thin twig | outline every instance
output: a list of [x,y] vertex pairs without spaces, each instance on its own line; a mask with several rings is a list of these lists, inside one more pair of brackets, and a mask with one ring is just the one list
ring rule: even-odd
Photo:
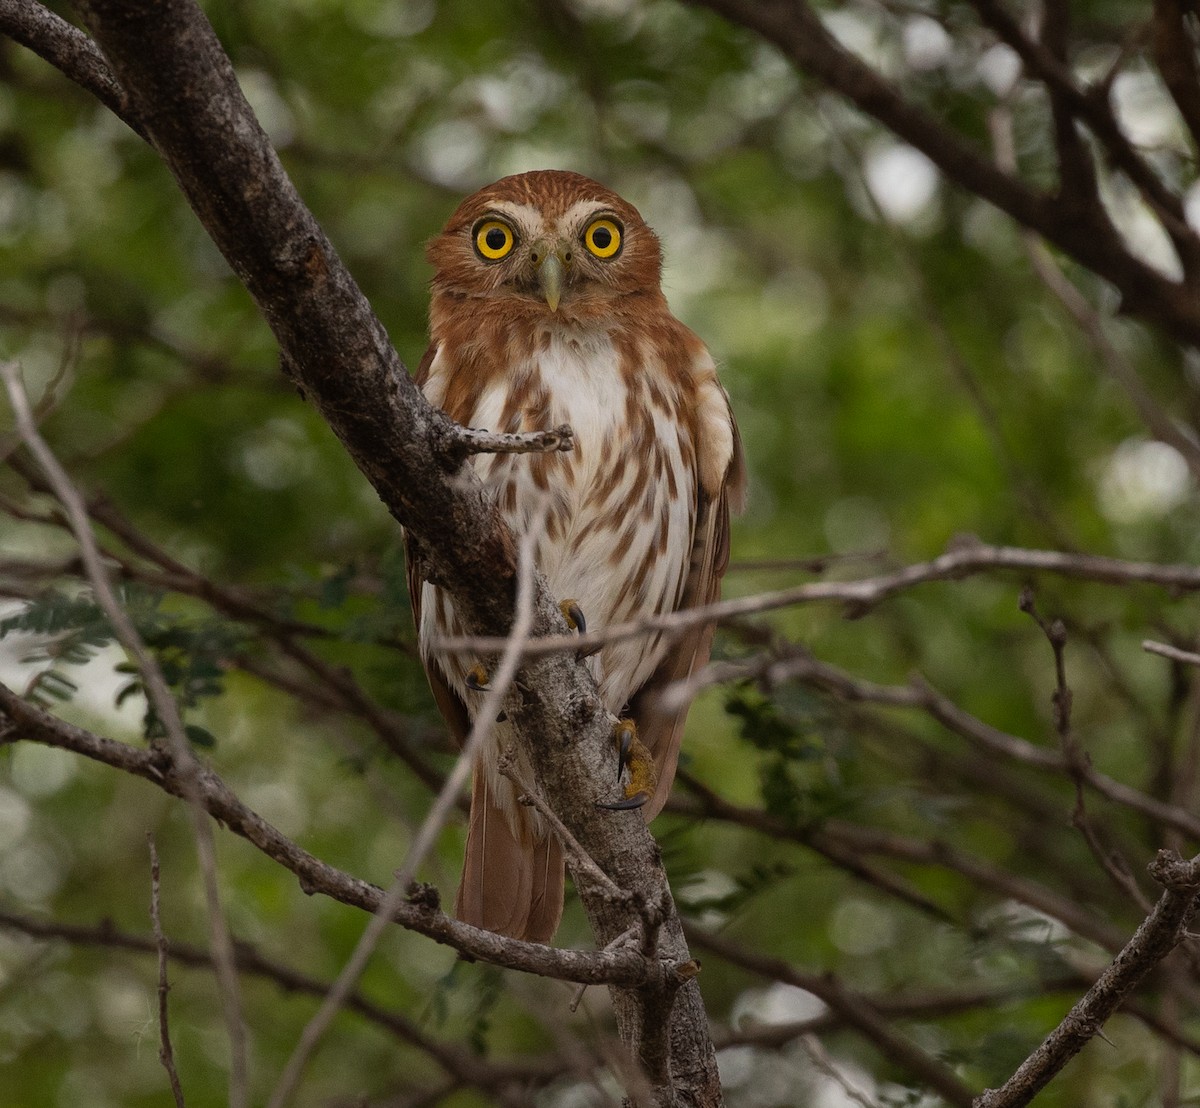
[[1071,716],[1073,696],[1066,679],[1065,654],[1067,634],[1065,625],[1061,619],[1045,620],[1038,611],[1033,590],[1027,587],[1021,590],[1018,603],[1020,610],[1030,616],[1042,631],[1051,646],[1055,663],[1056,685],[1052,698],[1054,725],[1060,740],[1060,744],[1069,765],[1080,763],[1086,758],[1080,750],[1071,730]]
[[70,522],[96,600],[110,622],[117,639],[134,660],[149,701],[166,732],[171,759],[175,764],[190,813],[204,887],[214,964],[230,1045],[229,1108],[244,1108],[248,1103],[248,1073],[246,1036],[232,943],[222,910],[212,829],[199,798],[199,765],[188,741],[177,705],[155,657],[149,652],[126,612],[118,602],[93,532],[85,501],[37,429],[18,364],[0,361],[0,370],[13,410],[19,435],[37,461]]
[[457,460],[468,456],[482,454],[513,454],[567,452],[574,450],[574,433],[569,424],[562,424],[551,430],[508,433],[456,426],[441,448]]
[[565,854],[571,863],[572,875],[577,886],[584,876],[614,901],[627,900],[629,895],[612,881],[597,865],[536,790],[523,780],[516,768],[512,750],[507,750],[501,757],[498,764],[499,772],[510,780],[517,788],[519,802],[533,807],[548,824],[561,843]]
[[824,1074],[837,1085],[846,1101],[856,1104],[863,1108],[879,1108],[878,1104],[865,1093],[854,1085],[834,1061],[816,1034],[808,1033],[799,1037],[799,1043],[815,1069]]
[[472,727],[457,761],[430,810],[394,880],[360,938],[358,944],[318,1010],[306,1026],[268,1101],[268,1108],[285,1108],[298,1088],[304,1068],[366,966],[386,928],[392,924],[395,910],[404,902],[417,871],[455,807],[480,750],[486,742],[521,663],[522,654],[533,626],[534,607],[535,553],[539,530],[533,527],[523,535],[520,542],[516,607],[512,629],[497,671],[479,705]]
[[182,1088],[176,1066],[169,1032],[168,1003],[169,986],[167,968],[169,949],[160,916],[160,866],[153,835],[148,832],[147,837],[151,867],[151,891],[150,912],[157,954],[158,974],[158,1012],[160,1036],[159,1058],[167,1073],[176,1105],[180,1108],[184,1108],[185,1104]]
[[1189,651],[1164,643],[1152,640],[1144,640],[1141,645],[1143,650],[1184,664],[1200,667],[1200,653]]
[[1067,639],[1067,628],[1061,619],[1046,620],[1039,613],[1032,588],[1027,587],[1021,590],[1019,606],[1040,628],[1052,649],[1055,665],[1055,690],[1052,695],[1053,717],[1065,766],[1075,786],[1076,801],[1071,823],[1079,831],[1096,861],[1118,889],[1134,901],[1145,914],[1152,907],[1139,888],[1127,863],[1116,851],[1106,849],[1088,813],[1085,790],[1091,759],[1081,746],[1072,728],[1073,694],[1067,681],[1065,659]]

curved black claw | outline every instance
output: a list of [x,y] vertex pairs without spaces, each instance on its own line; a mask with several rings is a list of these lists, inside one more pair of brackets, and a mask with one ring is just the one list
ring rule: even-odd
[[567,599],[560,602],[560,609],[569,627],[581,634],[586,634],[587,630],[586,618],[577,600],[573,599]]
[[634,748],[634,744],[637,740],[635,730],[629,721],[621,721],[615,729],[615,738],[617,746],[618,758],[617,776],[618,782],[630,763]]
[[645,792],[639,792],[634,795],[615,802],[597,802],[595,807],[603,809],[615,811],[634,810],[642,807],[649,801],[650,795]]
[[618,783],[627,773],[627,782],[623,799],[613,802],[599,802],[596,807],[617,811],[637,809],[646,804],[654,794],[657,783],[657,777],[653,756],[639,739],[635,722],[630,719],[621,719],[613,727],[613,739],[618,755]]

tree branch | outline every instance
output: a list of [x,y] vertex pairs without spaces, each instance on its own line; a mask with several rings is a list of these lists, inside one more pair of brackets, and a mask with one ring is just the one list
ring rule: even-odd
[[1166,958],[1182,940],[1197,906],[1197,894],[1200,889],[1200,856],[1187,862],[1174,852],[1162,850],[1149,868],[1153,877],[1165,890],[1156,905],[1108,968],[1045,1041],[1000,1089],[987,1090],[974,1101],[974,1108],[1022,1108],[1090,1041],[1143,977]]
[[[506,938],[456,921],[439,911],[436,891],[420,886],[392,914],[397,923],[478,960],[547,977],[584,984],[636,986],[645,982],[650,971],[639,951],[619,948],[611,952],[591,952],[553,948]],[[348,875],[307,852],[246,806],[215,772],[201,767],[197,782],[199,801],[212,817],[298,877],[302,889],[309,895],[320,893],[344,904],[370,912],[377,911],[385,894],[379,887]],[[146,750],[94,734],[68,723],[23,700],[8,687],[0,683],[0,723],[7,718],[8,726],[0,731],[0,745],[24,739],[67,750],[144,779],[177,798],[185,795],[180,773],[160,751]]]
[[747,953],[734,942],[689,924],[686,932],[694,944],[713,953],[732,964],[772,979],[785,982],[812,993],[825,1003],[848,1025],[859,1031],[882,1054],[892,1062],[920,1079],[949,1103],[960,1108],[971,1108],[974,1094],[949,1068],[893,1029],[884,1016],[868,999],[830,976],[804,973],[781,959]]
[[465,457],[481,454],[508,454],[569,452],[574,449],[574,434],[569,424],[563,424],[553,429],[533,432],[497,432],[452,425],[448,430],[446,439],[439,448],[452,465],[457,466]]
[[[1057,246],[1115,286],[1123,297],[1123,310],[1157,323],[1184,343],[1200,345],[1200,300],[1192,286],[1173,282],[1129,252],[1119,235],[1106,233],[1102,224],[1002,171],[834,39],[806,0],[685,0],[691,4],[707,7],[756,32],[779,48],[799,68],[845,98],[927,156],[952,181],[985,200]],[[1140,173],[1135,152],[1116,158],[1118,166],[1161,201],[1155,208],[1168,232],[1175,231],[1186,252],[1198,245],[1186,224],[1179,225],[1180,204],[1150,172]],[[1125,139],[1115,125],[1107,130],[1098,109],[1088,108],[1096,117],[1088,119],[1119,149]]]
[[1143,640],[1142,649],[1146,651],[1183,664],[1200,667],[1200,653],[1184,650],[1172,645],[1151,640]]
[[148,136],[132,113],[128,98],[113,74],[102,53],[84,33],[34,0],[0,0],[0,31],[38,55],[82,88],[89,92],[144,139]]
[[[813,582],[776,591],[715,602],[710,605],[644,618],[582,635],[572,633],[543,637],[525,647],[529,657],[560,652],[585,652],[612,642],[648,634],[680,634],[699,623],[722,622],[806,603],[840,603],[846,606],[848,618],[859,618],[880,603],[914,586],[937,581],[956,580],[979,573],[1019,570],[1052,574],[1104,584],[1150,584],[1177,592],[1200,591],[1200,568],[1188,564],[1168,565],[1128,561],[1091,554],[1035,550],[986,544],[972,537],[961,537],[943,554],[930,561],[912,564],[889,574],[843,582]],[[442,639],[435,647],[446,652],[482,652],[503,650],[504,637],[474,636]]]
[[[434,1039],[401,1012],[383,1008],[356,990],[347,997],[345,1007],[398,1040],[419,1050],[434,1060],[444,1071],[462,1083],[489,1092],[512,1082],[527,1089],[528,1083],[542,1084],[562,1074],[563,1065],[538,1059],[508,1061],[484,1059],[467,1049]],[[39,919],[0,910],[0,925],[41,940],[61,940],[76,946],[88,946],[146,954],[157,953],[157,939],[120,931],[107,921],[90,926]],[[251,945],[237,939],[235,946],[238,971],[273,983],[285,992],[320,998],[327,994],[331,984],[304,974],[283,963],[263,956]],[[166,949],[168,959],[186,967],[205,968],[211,965],[211,952],[188,943],[172,941]]]
[[181,1084],[175,1062],[169,1030],[169,1013],[168,1000],[169,988],[167,968],[169,946],[160,920],[160,865],[153,837],[149,832],[147,838],[149,848],[151,868],[151,889],[150,912],[156,949],[158,970],[158,983],[157,987],[160,1042],[159,1058],[166,1071],[177,1108],[184,1108],[185,1103]]

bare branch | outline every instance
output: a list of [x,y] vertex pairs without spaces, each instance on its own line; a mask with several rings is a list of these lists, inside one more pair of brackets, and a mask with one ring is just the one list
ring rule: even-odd
[[1067,640],[1066,626],[1060,619],[1046,620],[1038,611],[1032,589],[1027,587],[1021,591],[1019,606],[1040,628],[1052,650],[1055,666],[1055,688],[1052,694],[1053,719],[1063,756],[1065,769],[1075,784],[1076,802],[1072,817],[1073,826],[1081,833],[1094,857],[1119,890],[1130,898],[1144,911],[1149,911],[1150,906],[1138,887],[1129,866],[1118,853],[1105,849],[1087,812],[1085,789],[1090,759],[1080,744],[1072,726],[1073,693],[1067,681],[1065,656]]
[[1187,665],[1200,666],[1200,653],[1184,650],[1168,644],[1146,639],[1141,645],[1143,650],[1147,651]]
[[169,1030],[168,999],[169,987],[167,969],[169,948],[160,917],[160,866],[153,835],[147,832],[151,866],[151,890],[150,911],[158,963],[158,1012],[160,1039],[159,1059],[167,1072],[172,1092],[177,1108],[184,1108],[185,1103],[182,1088],[174,1060],[174,1055]]
[[482,454],[508,454],[570,452],[574,449],[574,434],[569,424],[563,424],[551,430],[509,433],[467,428],[455,424],[445,430],[444,440],[438,447],[455,466],[467,456]]
[[1071,1010],[1055,1030],[1001,1088],[984,1092],[974,1103],[974,1108],[1022,1108],[1099,1032],[1100,1028],[1148,972],[1162,962],[1183,938],[1197,906],[1197,894],[1200,889],[1200,857],[1185,862],[1177,853],[1163,850],[1150,866],[1150,873],[1165,890],[1156,905],[1119,954],[1083,998]]
[[553,832],[559,839],[565,855],[569,861],[573,879],[577,886],[589,881],[603,889],[607,895],[615,899],[630,899],[628,894],[622,890],[599,868],[536,790],[523,780],[514,765],[513,751],[509,750],[502,755],[499,762],[500,773],[512,781],[519,791],[518,802],[531,806],[546,820]]
[[[935,581],[954,580],[980,573],[1018,570],[1056,574],[1076,579],[1109,584],[1150,584],[1177,592],[1200,591],[1200,568],[1189,565],[1168,565],[1125,561],[1098,555],[1036,550],[985,544],[971,538],[960,538],[943,554],[931,561],[913,564],[891,574],[845,582],[811,582],[786,589],[645,618],[583,635],[559,635],[541,638],[525,647],[526,656],[591,650],[612,642],[648,634],[680,634],[699,623],[722,622],[806,603],[842,603],[851,617],[859,617],[886,599],[915,586]],[[447,637],[436,644],[438,649],[447,653],[470,653],[503,650],[505,639],[498,637]]]
[[229,1094],[231,1108],[243,1108],[248,1104],[249,1082],[245,1028],[243,1022],[239,981],[234,966],[232,944],[222,909],[212,829],[199,800],[199,764],[193,753],[175,699],[155,657],[148,651],[133,623],[116,598],[88,516],[85,501],[38,431],[17,364],[3,361],[0,370],[14,413],[18,434],[37,461],[68,518],[97,602],[107,617],[119,642],[134,660],[149,701],[166,733],[170,758],[179,776],[183,796],[187,801],[203,880],[214,961],[214,972],[219,985],[231,1054]]
[[834,1061],[818,1037],[811,1032],[800,1037],[799,1043],[815,1068],[833,1081],[841,1091],[847,1103],[857,1104],[862,1108],[880,1108],[879,1104],[854,1085]]
[[74,82],[92,94],[141,137],[147,137],[141,125],[132,113],[128,98],[113,74],[102,53],[85,34],[35,0],[0,0],[0,32],[34,52]]
[[[597,952],[558,949],[511,939],[458,922],[438,910],[436,890],[421,886],[393,913],[393,921],[479,960],[551,978],[590,984],[636,986],[645,982],[649,968],[639,952],[625,949]],[[308,853],[245,805],[215,772],[202,767],[197,780],[200,801],[213,818],[296,875],[303,889],[373,913],[377,911],[385,893],[379,887],[349,875]],[[142,749],[96,735],[60,719],[25,701],[0,683],[0,719],[7,717],[9,728],[0,732],[0,743],[28,740],[70,751],[147,780],[173,796],[184,798],[184,785],[177,767],[159,751]]]

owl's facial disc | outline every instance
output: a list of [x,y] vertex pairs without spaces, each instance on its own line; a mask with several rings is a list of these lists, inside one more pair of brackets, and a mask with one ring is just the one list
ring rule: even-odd
[[552,312],[556,312],[560,301],[566,272],[572,261],[571,244],[562,242],[554,243],[547,239],[541,239],[533,244],[530,249],[530,260],[536,271],[539,290]]

